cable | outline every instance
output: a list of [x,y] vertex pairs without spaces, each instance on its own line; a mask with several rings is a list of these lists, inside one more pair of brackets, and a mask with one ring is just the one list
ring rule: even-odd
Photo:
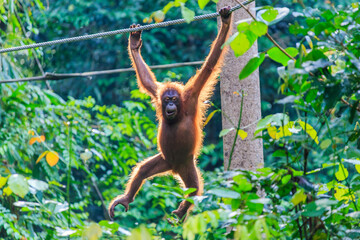
[[[16,79],[3,80],[2,82],[0,79],[0,84],[6,83],[23,82],[35,81],[56,80],[60,80],[72,78],[82,77],[86,77],[100,75],[112,74],[119,73],[134,71],[134,68],[123,68],[121,69],[116,69],[99,71],[95,71],[79,73],[69,73],[65,74],[51,73],[45,73],[44,75],[40,76]],[[200,65],[204,63],[204,61],[193,61],[195,62],[190,62],[176,63],[170,64],[158,65],[148,66],[152,69],[176,68],[180,67],[196,65]]]
[[[44,42],[8,48],[0,49],[0,54],[10,52],[36,48],[67,43],[92,39],[97,38],[105,37],[132,32],[139,31],[148,30],[156,28],[165,27],[172,25],[182,24],[187,21],[184,19],[178,19],[176,20],[172,20],[164,22],[156,23],[142,26],[133,28],[129,28],[111,31],[80,36],[73,37]],[[214,18],[219,16],[219,12],[215,12],[217,13],[206,14],[194,17],[193,21],[197,21],[201,20]],[[230,13],[243,7],[238,5],[230,9]],[[247,0],[242,3],[244,5],[248,5],[255,0]]]

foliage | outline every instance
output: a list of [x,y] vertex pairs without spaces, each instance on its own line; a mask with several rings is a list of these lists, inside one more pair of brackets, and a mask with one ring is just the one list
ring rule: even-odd
[[[272,149],[272,166],[280,170],[273,172],[268,168],[265,175],[248,178],[253,180],[268,176],[274,177],[278,182],[269,186],[276,186],[274,190],[262,185],[261,179],[257,184],[265,193],[266,198],[252,203],[269,204],[270,209],[250,208],[252,214],[257,213],[262,215],[248,217],[243,212],[244,206],[239,204],[232,208],[231,216],[238,216],[234,221],[229,215],[224,219],[220,213],[228,207],[224,206],[210,216],[208,211],[192,217],[184,224],[183,238],[194,239],[196,235],[204,239],[213,238],[207,231],[211,226],[218,230],[219,226],[215,220],[223,219],[230,221],[235,231],[223,236],[244,239],[283,238],[288,235],[292,239],[296,238],[317,239],[330,238],[341,239],[345,237],[358,238],[358,216],[359,162],[359,153],[358,114],[360,110],[358,97],[359,83],[359,21],[360,12],[358,3],[354,3],[341,10],[329,9],[316,9],[306,8],[303,13],[295,12],[291,13],[298,19],[289,28],[290,32],[300,38],[298,43],[285,49],[276,46],[265,51],[270,59],[283,65],[278,71],[282,83],[279,90],[285,97],[276,102],[284,106],[284,113],[267,116],[258,123],[258,132],[267,130],[263,138],[266,148]],[[258,38],[266,33],[266,26],[277,22],[286,16],[289,10],[285,8],[276,8],[268,6],[257,12],[256,22],[238,22],[238,30],[228,41],[236,56],[244,54]],[[240,73],[240,80],[249,75],[263,62],[264,55],[254,57]],[[243,197],[243,191],[233,192],[234,186],[232,189],[208,191],[217,193],[220,197],[239,199]],[[280,213],[282,220],[271,214],[278,213],[278,208],[285,211]],[[233,128],[224,130],[219,134],[222,136],[233,130]],[[288,199],[278,205],[282,207],[275,206],[279,199]],[[256,27],[255,24],[266,24],[265,27]],[[322,175],[320,182],[315,173]],[[259,197],[253,189],[255,199]],[[242,213],[237,215],[235,210]],[[315,180],[317,184],[310,183]],[[241,186],[246,185],[242,181]]]

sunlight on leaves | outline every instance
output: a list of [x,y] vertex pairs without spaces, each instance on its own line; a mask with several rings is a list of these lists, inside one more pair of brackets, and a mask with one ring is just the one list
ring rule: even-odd
[[35,189],[39,191],[44,191],[48,189],[48,183],[47,183],[43,181],[34,179],[30,179],[29,181],[28,179],[28,184]]
[[10,187],[9,186],[3,189],[3,195],[8,196],[10,196],[12,193],[12,191]]
[[163,22],[165,18],[165,16],[164,12],[163,12],[160,10],[159,10],[155,12],[154,11],[153,16],[154,20],[156,23]]
[[250,41],[248,40],[246,35],[243,33],[239,33],[235,39],[230,43],[230,45],[233,50],[236,57],[238,57],[242,55],[249,49],[250,49],[251,45]]
[[102,235],[102,230],[100,226],[96,223],[92,222],[88,227],[86,227],[82,234],[82,239],[93,240],[99,240]]
[[278,14],[278,10],[274,9],[275,8],[271,8],[267,10],[265,10],[265,11],[261,13],[261,11],[259,11],[259,14],[261,14],[261,18],[268,22],[268,23],[271,22],[276,19],[276,18]]
[[269,115],[259,121],[256,127],[254,134],[255,135],[262,131],[263,130],[267,129],[270,126],[280,126],[288,124],[289,120],[289,116],[285,115],[287,114],[280,113],[276,113],[278,114]]
[[257,13],[257,19],[259,19],[259,21],[262,21],[268,25],[272,25],[277,23],[281,21],[283,19],[290,13],[290,9],[285,7],[281,8],[279,8],[267,7],[267,8],[260,10]]
[[222,137],[226,135],[233,130],[234,130],[234,128],[230,128],[228,129],[224,129],[220,132],[219,137]]
[[288,122],[285,126],[281,126],[278,128],[274,127],[276,126],[271,126],[269,125],[267,129],[268,133],[270,137],[277,140],[283,137],[290,136],[292,135],[292,132],[288,129],[293,129],[294,127],[294,122],[292,121]]
[[36,142],[39,142],[40,143],[45,141],[45,136],[42,135],[38,137],[33,137],[29,140],[29,144],[32,145]]
[[25,177],[21,175],[17,174],[14,174],[9,177],[8,184],[13,193],[23,198],[29,191],[29,186],[27,181]]
[[85,152],[80,154],[80,158],[85,162],[87,162],[92,156],[93,155],[92,152],[87,149],[86,148]]
[[184,6],[184,4],[181,4],[181,13],[183,18],[185,19],[187,23],[189,23],[193,20],[195,16],[195,12]]
[[46,151],[44,152],[40,155],[36,161],[36,165],[46,154],[50,151]]
[[215,110],[211,112],[206,119],[204,123],[204,126],[206,126],[210,120],[211,120],[215,113],[221,111],[219,110]]
[[240,198],[240,194],[238,192],[228,189],[224,188],[218,189],[212,189],[207,192],[210,194],[211,194],[215,195],[219,197],[226,198],[231,198],[233,199]]
[[239,129],[241,130],[238,130],[237,134],[241,137],[242,141],[243,140],[248,136],[248,133],[243,130]]
[[317,144],[319,144],[319,142],[316,130],[309,124],[304,122],[301,120],[298,121],[299,124],[306,132],[316,143]]
[[266,34],[268,29],[268,27],[265,23],[261,22],[259,22],[253,21],[250,25],[249,27],[251,31],[255,34],[260,37],[261,36]]
[[322,141],[320,145],[320,148],[324,150],[328,148],[331,144],[331,139],[326,139]]
[[141,225],[140,228],[133,229],[131,232],[131,235],[126,238],[128,240],[140,240],[138,239],[145,240],[151,240],[153,239],[151,234],[149,230],[143,225]]
[[48,152],[48,154],[46,156],[46,160],[48,164],[52,167],[56,165],[59,159],[59,156],[57,152],[51,151],[52,152]]
[[238,27],[239,32],[234,34],[225,44],[226,46],[230,41],[230,46],[234,52],[235,56],[238,57],[242,55],[248,51],[254,43],[256,41],[257,37],[254,33],[249,30],[243,30],[243,25],[245,25],[245,23],[241,24],[239,24]]
[[358,165],[355,165],[355,168],[358,173],[360,173],[360,164],[356,164]]
[[356,197],[355,196],[354,194],[349,194],[349,189],[345,188],[347,189],[343,188],[336,187],[334,188],[336,192],[334,195],[337,200],[340,201],[344,200],[345,202],[346,203],[347,203]]
[[338,170],[335,174],[336,177],[338,181],[342,181],[346,179],[347,178],[349,174],[347,169],[345,168],[343,164],[340,164]]
[[203,8],[211,1],[209,0],[198,0],[198,4],[201,9],[205,9]]
[[295,206],[301,203],[301,202],[305,202],[307,197],[308,196],[304,193],[304,189],[299,189],[294,195],[291,200],[291,201],[294,205]]
[[235,232],[234,239],[243,239],[245,240],[249,239],[249,233],[246,226],[240,225],[238,225]]
[[58,236],[63,237],[67,237],[72,235],[73,234],[77,232],[77,231],[70,229],[64,229],[58,228],[56,229],[57,235]]
[[57,163],[59,159],[59,156],[57,152],[53,151],[46,151],[42,153],[38,158],[36,162],[36,164],[43,158],[44,158],[45,155],[46,157],[46,159],[47,163],[51,166],[55,166]]
[[[282,52],[279,48],[275,47],[274,47],[267,51],[269,58],[270,58],[275,61],[282,64],[283,66],[287,66],[290,59],[289,57]],[[286,51],[290,56],[294,57],[298,55],[298,51],[297,49],[292,47],[289,47],[285,49],[285,53]]]
[[246,178],[246,177],[240,174],[241,175],[237,175],[233,177],[234,182],[235,182],[239,185],[236,188],[237,191],[246,192],[251,190],[252,189],[252,185]]
[[270,126],[269,124],[269,127],[267,129],[268,133],[271,138],[276,139],[277,128],[274,126]]
[[6,183],[8,178],[6,177],[4,177],[0,176],[0,189],[4,187]]

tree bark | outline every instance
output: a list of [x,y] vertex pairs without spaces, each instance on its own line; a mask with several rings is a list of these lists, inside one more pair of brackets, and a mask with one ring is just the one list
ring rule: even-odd
[[[243,140],[238,136],[232,157],[230,169],[236,169],[255,170],[264,166],[263,156],[263,150],[262,139],[254,139],[254,132],[256,127],[256,123],[261,117],[261,104],[260,95],[259,72],[257,70],[244,80],[239,81],[239,74],[248,61],[258,53],[257,42],[245,54],[237,58],[234,55],[233,51],[230,48],[226,56],[220,77],[221,104],[222,106],[222,127],[225,129],[236,127],[238,122],[241,105],[241,93],[244,92],[243,110],[242,112],[241,127],[250,126],[244,129],[249,135]],[[230,153],[234,142],[236,131],[232,131],[223,137],[224,164],[225,169],[228,169]],[[236,22],[243,19],[247,19],[251,18],[245,10],[241,9],[232,13],[233,15],[233,22],[232,33],[236,33]],[[218,10],[226,6],[234,6],[238,4],[235,0],[220,0],[217,6]],[[255,6],[255,2],[245,6],[254,13]],[[218,29],[220,26],[220,20],[218,20]],[[240,93],[235,95],[234,91]],[[231,119],[231,121],[227,117]]]

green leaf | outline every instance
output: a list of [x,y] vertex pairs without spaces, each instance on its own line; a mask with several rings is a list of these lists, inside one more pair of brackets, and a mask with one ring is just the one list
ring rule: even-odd
[[304,60],[305,61],[316,61],[322,59],[328,60],[327,56],[321,51],[318,49],[313,49],[312,51],[307,54]]
[[236,188],[237,191],[243,192],[247,192],[251,190],[252,190],[252,184],[249,182],[248,181],[244,176],[240,174],[241,175],[234,176],[233,178],[234,182],[235,182],[239,185]]
[[8,180],[8,184],[13,193],[23,198],[29,191],[29,187],[28,182],[27,182],[25,177],[21,175],[17,174],[14,174],[10,176]]
[[278,15],[277,15],[275,20],[272,21],[270,25],[274,24],[279,22],[284,18],[290,13],[290,9],[285,7],[281,8],[274,8],[278,11]]
[[198,4],[200,8],[200,9],[204,9],[204,7],[208,4],[210,0],[198,0]]
[[[270,58],[275,61],[280,63],[284,66],[287,66],[290,59],[289,57],[282,52],[279,48],[275,47],[274,47],[267,51],[269,58]],[[290,56],[294,57],[298,54],[298,50],[296,48],[290,47],[285,49],[285,53],[286,51]]]
[[189,23],[193,20],[195,16],[195,12],[184,6],[184,4],[181,4],[181,11],[183,18],[187,21],[185,22]]
[[304,189],[299,189],[294,195],[291,200],[291,201],[294,205],[295,206],[302,202],[305,202],[307,197],[308,196],[304,193]]
[[247,77],[255,71],[261,64],[264,61],[265,57],[265,53],[261,53],[260,56],[257,56],[249,60],[249,61],[242,70],[239,76],[239,80],[245,79]]
[[255,34],[248,30],[249,31],[241,32],[242,33],[239,32],[236,37],[232,41],[230,44],[230,45],[233,50],[236,57],[238,57],[242,55],[249,50],[254,43],[256,41],[257,37]]
[[331,143],[331,139],[326,139],[322,141],[320,145],[320,148],[324,150],[325,149],[326,149],[330,146],[332,142]]
[[42,191],[44,191],[48,189],[48,184],[46,182],[39,180],[34,179],[30,179],[29,181],[28,179],[28,183],[29,185],[37,190]]
[[185,196],[196,191],[196,188],[191,188],[187,189],[186,191],[184,191],[183,195],[185,195]]
[[250,25],[250,31],[251,31],[256,35],[260,37],[261,36],[266,34],[268,29],[268,27],[265,23],[257,21],[253,21]]
[[261,14],[261,18],[268,22],[269,23],[276,19],[276,18],[278,15],[279,14],[278,10],[277,10],[273,8],[267,10]]
[[251,45],[249,41],[244,33],[239,33],[236,37],[230,44],[230,45],[233,50],[236,57],[238,57],[242,55],[249,49],[250,49]]
[[290,173],[289,175],[287,175],[283,177],[282,177],[281,181],[283,185],[284,183],[284,185],[288,183],[290,181],[291,177]]
[[259,121],[255,130],[254,135],[256,135],[263,130],[267,129],[269,124],[274,124],[272,125],[278,126],[287,125],[289,122],[289,116],[285,115],[287,114],[280,113],[276,113],[278,114],[269,115]]
[[321,199],[310,203],[304,208],[304,212],[301,214],[308,217],[316,217],[322,215],[330,206],[335,205],[339,202],[338,201],[327,199]]
[[248,30],[249,30],[250,24],[247,22],[242,22],[238,24],[237,27],[238,32],[244,32]]
[[[106,220],[103,220],[98,223],[99,225],[107,228],[112,229],[112,233],[114,230],[114,234],[120,226],[118,223],[114,222],[110,222]],[[130,235],[130,232],[127,233]]]
[[220,132],[219,137],[222,137],[229,133],[230,131],[234,130],[234,128],[230,128],[228,129],[224,129]]
[[234,237],[235,235],[234,239],[248,240],[249,238],[249,234],[246,226],[238,225],[236,229],[236,231],[234,231]]
[[207,192],[214,195],[215,195],[219,197],[228,198],[234,198],[232,199],[240,198],[240,194],[238,192],[224,188],[222,189],[212,189]]
[[286,7],[282,8],[271,8],[267,7],[267,9],[263,9],[257,12],[257,19],[259,19],[266,23],[267,25],[271,25],[275,24],[279,22],[289,14],[290,10],[287,8]]
[[360,173],[360,165],[355,165],[355,168],[358,173]]
[[334,18],[335,14],[330,10],[327,10],[323,12],[322,11],[321,16],[326,20],[328,21]]
[[253,200],[255,199],[259,199],[260,197],[256,195],[258,194],[253,193],[249,193],[244,197],[246,200],[246,205],[248,206],[250,211],[257,212],[259,214],[261,214],[263,210],[264,205],[260,203],[254,203]]
[[348,177],[348,173],[349,174],[347,169],[345,168],[343,164],[340,164],[339,167],[338,171],[335,174],[336,177],[338,181],[342,181],[346,179]]
[[[100,239],[100,238],[102,235],[102,230],[101,228],[97,223],[93,222],[91,224],[84,229],[82,233],[82,237],[83,239],[96,240]],[[143,239],[142,237],[141,239]]]
[[317,93],[319,92],[318,89],[312,89],[310,90],[309,90],[307,94],[305,99],[306,101],[306,102],[310,103],[317,98]]
[[279,149],[275,151],[272,155],[274,157],[286,157],[287,155],[286,151]]
[[303,216],[310,217],[316,217],[320,216],[325,212],[326,208],[322,207],[318,207],[315,203],[316,202],[310,202],[304,209],[304,211],[302,213]]

